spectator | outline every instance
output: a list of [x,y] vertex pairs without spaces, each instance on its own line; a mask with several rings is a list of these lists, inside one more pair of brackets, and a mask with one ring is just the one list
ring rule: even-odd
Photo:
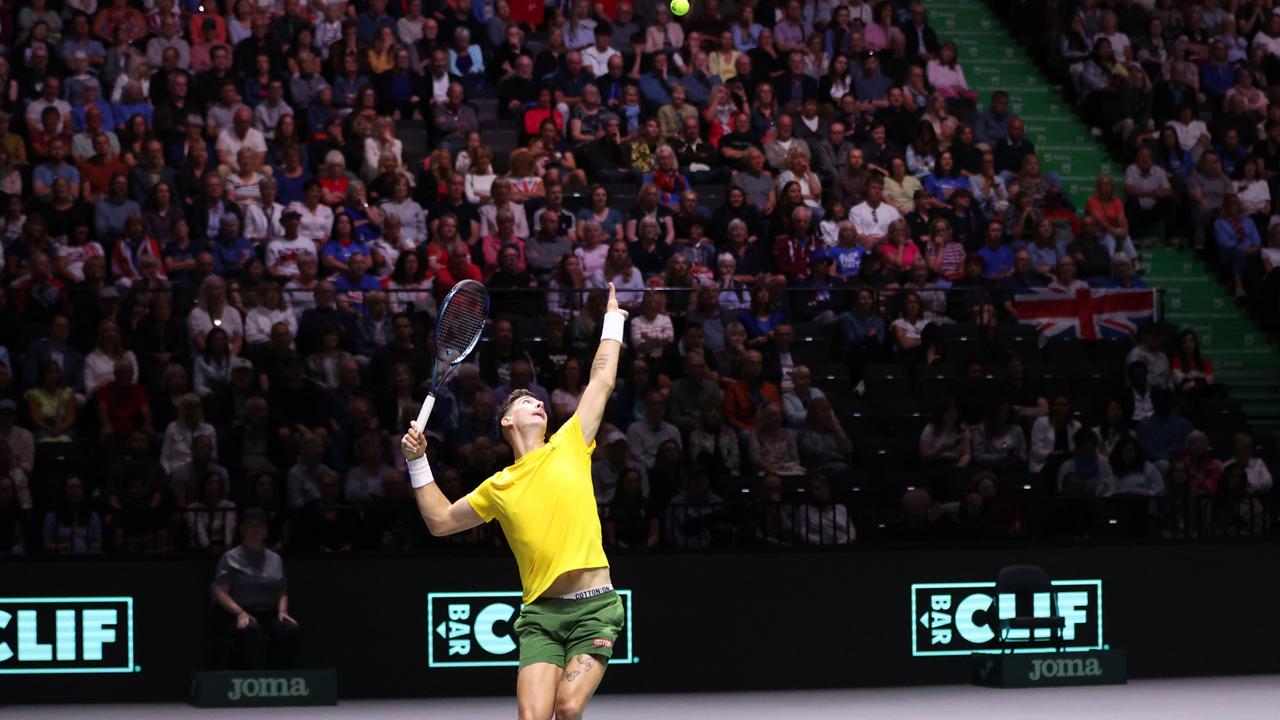
[[166,472],[172,472],[192,459],[192,442],[196,436],[208,436],[214,439],[215,448],[217,435],[214,427],[205,421],[203,410],[199,396],[195,394],[187,394],[180,399],[178,417],[169,424],[165,431],[161,451],[161,463]]
[[1153,414],[1137,425],[1136,434],[1148,457],[1167,477],[1171,462],[1175,462],[1186,446],[1188,436],[1194,429],[1190,422],[1179,415],[1174,415],[1174,397],[1169,390],[1160,389],[1153,392],[1152,396]]
[[781,396],[776,386],[765,379],[763,375],[763,356],[758,350],[747,350],[744,355],[741,378],[729,384],[725,394],[725,413],[728,423],[740,432],[744,434],[756,428],[762,403],[781,403]]
[[1109,460],[1098,451],[1098,440],[1091,430],[1081,429],[1074,435],[1074,446],[1071,456],[1061,466],[1057,475],[1057,492],[1070,497],[1098,497],[1108,495],[1116,482]]
[[805,543],[813,545],[844,545],[856,541],[857,533],[844,505],[832,501],[831,480],[825,474],[815,473],[808,478],[808,492],[809,502],[801,509],[795,529],[796,536]]
[[1037,418],[1032,425],[1030,442],[1029,469],[1034,474],[1039,474],[1043,477],[1056,479],[1062,464],[1074,450],[1081,424],[1071,417],[1070,399],[1065,396],[1055,396],[1048,410],[1048,413]]
[[80,478],[73,475],[64,480],[61,498],[57,509],[48,512],[43,519],[43,547],[46,552],[62,554],[101,554],[103,547],[103,527],[99,514],[90,507],[85,495],[84,483]]
[[64,385],[62,369],[54,359],[41,364],[39,384],[26,391],[25,396],[28,407],[28,417],[35,429],[34,436],[36,443],[70,443],[74,440],[78,401],[71,387]]
[[642,420],[632,423],[628,428],[626,435],[628,445],[631,452],[644,467],[653,466],[660,446],[667,441],[675,441],[678,446],[681,442],[680,431],[673,425],[664,420],[667,413],[667,402],[662,393],[655,390],[644,394],[644,416]]
[[654,505],[643,495],[642,475],[638,469],[628,468],[623,473],[617,485],[617,490],[607,509],[603,526],[604,539],[607,545],[624,549],[654,547],[660,540],[658,515]]
[[220,553],[224,552],[235,543],[237,519],[235,503],[224,496],[224,476],[216,472],[210,472],[201,479],[200,499],[189,504],[185,515],[187,528],[189,532],[188,547]]
[[1259,255],[1261,248],[1261,239],[1258,233],[1256,224],[1245,214],[1243,206],[1239,198],[1233,191],[1223,197],[1221,212],[1221,217],[1214,222],[1214,233],[1221,263],[1230,269],[1234,283],[1234,290],[1236,298],[1242,298],[1246,296],[1244,281],[1245,267],[1248,262]]
[[709,488],[709,477],[704,473],[695,471],[688,474],[685,488],[671,498],[666,510],[662,524],[667,542],[677,547],[690,548],[708,547],[713,541],[714,520],[707,518],[724,501]]
[[34,437],[30,431],[15,424],[17,405],[13,399],[0,399],[0,440],[8,449],[13,466],[29,475],[34,468],[35,456]]
[[1141,446],[1133,436],[1129,435],[1121,438],[1108,455],[1109,463],[1112,472],[1113,484],[1102,492],[1104,496],[1128,496],[1151,497],[1165,495],[1165,482],[1158,469],[1146,459]]
[[1253,456],[1254,439],[1248,432],[1240,432],[1233,437],[1231,458],[1223,464],[1223,474],[1225,478],[1236,467],[1245,474],[1245,487],[1248,493],[1254,495],[1262,495],[1269,494],[1273,486],[1272,474],[1264,461],[1260,458]]
[[1007,401],[996,404],[982,425],[975,429],[973,435],[973,452],[975,465],[998,473],[1022,471],[1027,465],[1027,447],[1022,428],[1013,422],[1014,418],[1012,406]]
[[852,455],[853,445],[833,410],[830,401],[825,397],[815,397],[809,404],[803,426],[797,432],[797,442],[801,464],[812,473],[811,477],[828,475],[845,476],[852,470]]
[[223,612],[223,632],[236,641],[240,665],[247,669],[291,666],[296,655],[299,642],[298,622],[289,614],[289,599],[283,562],[278,554],[266,547],[268,527],[266,514],[255,507],[244,511],[239,521],[241,544],[225,552],[219,560],[212,589],[213,599]]
[[1203,431],[1195,430],[1186,435],[1186,449],[1181,461],[1187,470],[1190,496],[1217,495],[1219,482],[1223,473],[1222,464],[1212,456],[1208,437]]

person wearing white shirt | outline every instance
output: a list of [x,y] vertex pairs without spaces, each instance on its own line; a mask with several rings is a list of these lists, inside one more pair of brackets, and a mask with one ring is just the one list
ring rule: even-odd
[[381,204],[384,216],[396,216],[400,221],[401,244],[405,248],[416,248],[427,240],[428,230],[426,212],[421,205],[410,197],[409,180],[402,175],[397,175],[394,181],[392,197]]
[[878,176],[874,176],[866,182],[866,199],[849,210],[849,219],[854,225],[859,238],[869,243],[873,241],[877,243],[887,235],[889,226],[894,222],[903,218],[897,209],[883,200],[883,179]]
[[630,335],[633,349],[642,356],[653,358],[659,358],[667,346],[674,341],[674,328],[670,318],[665,312],[666,296],[658,292],[650,292],[645,295],[642,305],[641,315],[631,320]]
[[249,149],[259,154],[259,167],[264,164],[267,148],[265,137],[262,132],[251,126],[253,113],[247,106],[242,106],[234,112],[232,127],[222,129],[219,133],[216,148],[219,163],[227,166],[233,172],[238,171],[237,156],[242,148]]
[[201,499],[187,504],[186,520],[190,533],[190,547],[205,549],[214,546],[231,547],[235,544],[237,521],[236,504],[224,497],[223,478],[218,474],[212,472],[200,480],[203,492]]
[[166,16],[161,22],[159,34],[148,41],[146,48],[146,56],[149,63],[152,67],[159,68],[163,65],[163,54],[166,49],[172,47],[178,52],[177,67],[184,70],[190,68],[190,44],[181,37],[181,29],[175,16]]
[[298,259],[304,255],[308,255],[314,260],[318,260],[315,243],[311,240],[299,237],[300,214],[291,207],[283,212],[280,221],[283,228],[283,236],[270,240],[266,249],[266,264],[269,274],[278,278],[294,278],[299,274]]
[[200,397],[192,392],[179,399],[179,411],[178,418],[172,421],[165,430],[161,450],[160,462],[165,471],[171,473],[177,468],[192,461],[192,440],[198,436],[209,436],[213,441],[214,451],[216,460],[216,430],[204,420],[203,410]]
[[287,208],[275,201],[277,187],[273,178],[267,177],[259,182],[259,201],[248,203],[245,207],[244,236],[255,244],[268,242],[273,239],[285,236],[281,220]]
[[1088,289],[1088,283],[1077,278],[1077,270],[1073,256],[1064,254],[1059,257],[1056,275],[1056,279],[1047,286],[1049,290],[1061,293],[1069,293],[1074,294],[1077,290]]
[[366,139],[364,143],[364,166],[362,174],[367,181],[372,181],[380,172],[382,156],[390,154],[396,158],[397,167],[403,165],[403,142],[395,136],[394,120],[385,116],[378,119],[374,135]]
[[1242,432],[1235,435],[1233,442],[1233,456],[1223,464],[1222,475],[1226,475],[1228,469],[1238,465],[1244,468],[1247,492],[1251,494],[1261,494],[1269,492],[1273,486],[1273,477],[1265,462],[1260,458],[1251,456],[1254,442],[1253,437],[1247,433]]
[[608,62],[610,58],[621,53],[609,45],[611,29],[603,25],[597,25],[595,32],[595,44],[582,50],[581,55],[584,65],[597,77],[602,77],[608,73]]
[[795,531],[798,538],[807,544],[816,545],[826,545],[849,544],[857,539],[856,529],[850,520],[846,509],[842,504],[832,503],[830,481],[826,476],[816,474],[810,476],[808,484],[809,503],[804,506],[801,514],[797,517]]
[[680,431],[672,424],[665,421],[666,409],[666,401],[661,391],[654,389],[645,394],[644,401],[645,417],[629,426],[626,435],[628,445],[632,455],[646,468],[651,467],[655,464],[657,454],[663,443],[671,440],[682,446]]
[[303,189],[305,199],[301,202],[295,202],[290,205],[289,209],[299,214],[300,221],[298,233],[300,237],[314,242],[317,249],[330,239],[334,218],[332,209],[320,202],[322,195],[322,191],[318,181],[313,179],[307,181]]
[[265,346],[270,340],[272,328],[278,323],[284,323],[289,329],[291,336],[297,336],[297,320],[285,302],[280,287],[274,282],[265,281],[259,286],[260,303],[248,312],[244,321],[245,339],[250,348]]

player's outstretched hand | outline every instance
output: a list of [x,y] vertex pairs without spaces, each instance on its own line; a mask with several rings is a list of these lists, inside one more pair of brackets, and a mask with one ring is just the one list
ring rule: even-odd
[[425,436],[417,427],[416,421],[412,421],[410,425],[409,429],[402,438],[401,444],[402,452],[406,460],[414,460],[424,455],[427,448],[427,442]]
[[609,293],[606,312],[616,312],[621,313],[625,320],[629,313],[624,309],[620,308],[616,296],[616,290],[614,285],[611,281],[608,285]]

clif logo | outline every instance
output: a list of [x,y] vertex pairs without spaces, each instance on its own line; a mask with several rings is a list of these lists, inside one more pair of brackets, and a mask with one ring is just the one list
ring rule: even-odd
[[[1056,604],[1057,614],[1064,619],[1063,638],[1067,652],[1102,649],[1102,584],[1100,580],[1054,580],[1052,593],[1036,593],[1030,599],[1030,607],[1019,607],[1019,599],[1010,594],[995,594],[995,582],[975,583],[931,583],[913,584],[911,590],[912,653],[915,657],[962,655],[995,649],[1000,643],[999,630],[1000,620],[1015,617],[1049,617]],[[1048,629],[1037,629],[1034,637],[1025,629],[1012,629],[1003,640],[1009,643],[1044,641],[1050,637]]]
[[[428,623],[430,631],[428,650],[428,666],[433,668],[448,667],[516,667],[519,662],[518,644],[514,626],[522,606],[520,592],[477,593],[473,592],[442,592],[428,594]],[[632,622],[632,594],[630,590],[616,590],[626,609],[626,623],[622,635],[614,642],[610,665],[630,664],[636,662],[630,641]],[[596,639],[596,647],[610,647],[608,639]]]
[[133,661],[133,599],[129,597],[100,597],[28,598],[0,598],[0,674],[128,673],[137,671]]

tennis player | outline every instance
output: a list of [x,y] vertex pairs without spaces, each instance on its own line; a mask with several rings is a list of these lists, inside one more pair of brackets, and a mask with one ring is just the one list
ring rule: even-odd
[[546,407],[527,390],[514,390],[500,408],[500,431],[513,450],[515,463],[490,477],[467,496],[451,503],[433,482],[423,434],[414,421],[401,441],[419,510],[433,536],[444,536],[472,528],[497,518],[515,555],[523,587],[523,606],[514,628],[519,640],[518,709],[520,720],[578,719],[602,679],[626,613],[612,585],[590,473],[594,440],[615,381],[627,313],[619,308],[614,287],[611,283],[601,340],[576,413],[548,440]]

